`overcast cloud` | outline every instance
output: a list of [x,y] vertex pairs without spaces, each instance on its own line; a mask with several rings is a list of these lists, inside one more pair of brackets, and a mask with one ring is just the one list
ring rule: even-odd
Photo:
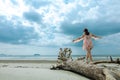
[[[117,54],[119,53],[120,49],[116,49],[116,46],[120,47],[119,43],[120,39],[120,10],[120,1],[118,0],[112,0],[114,1],[106,0],[0,0],[0,42],[2,45],[8,47],[5,45],[11,45],[11,50],[14,45],[16,46],[25,45],[22,47],[27,46],[33,46],[37,48],[42,47],[42,51],[43,49],[47,51],[46,54],[56,54],[56,52],[54,52],[54,48],[57,49],[60,47],[68,47],[68,46],[74,49],[75,50],[73,47],[77,47],[75,48],[77,49],[81,48],[82,44],[82,42],[74,44],[71,41],[76,38],[82,35],[83,30],[84,28],[88,28],[91,33],[104,37],[102,39],[95,41],[94,42],[95,46],[100,48],[96,48],[95,51],[98,55],[99,54],[98,49],[102,48],[100,47],[105,47],[106,51],[107,52],[105,52],[101,50],[103,54],[105,53],[109,53],[108,49],[115,49],[116,53]],[[17,51],[11,52],[12,51],[5,52],[1,50],[1,53],[6,53],[17,54]],[[48,48],[51,48],[49,47],[53,47],[53,52],[50,52]],[[39,51],[37,49],[35,53]],[[76,53],[74,54],[79,54],[80,52]],[[115,53],[110,53],[110,54],[114,54]],[[2,48],[0,48],[0,49],[4,49]],[[19,49],[18,52],[19,54]],[[29,53],[32,54],[34,53]]]

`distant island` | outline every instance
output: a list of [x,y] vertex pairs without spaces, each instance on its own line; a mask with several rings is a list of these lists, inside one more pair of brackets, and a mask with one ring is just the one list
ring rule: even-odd
[[34,54],[34,56],[40,56],[40,54]]
[[0,56],[7,56],[7,55],[2,53],[1,55],[0,53]]

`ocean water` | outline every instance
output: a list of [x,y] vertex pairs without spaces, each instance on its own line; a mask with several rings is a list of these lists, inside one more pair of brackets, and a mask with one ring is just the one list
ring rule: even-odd
[[[30,55],[0,55],[0,60],[57,60],[58,56],[56,55],[42,55],[38,56]],[[110,56],[111,56],[112,56],[112,57],[115,61],[118,57],[120,60],[120,55],[112,55],[108,56],[109,55],[93,55],[93,60],[110,60]],[[85,57],[85,55],[72,55],[73,60],[74,59],[77,59],[79,57]]]
[[58,57],[54,55],[50,56],[52,55],[42,55],[38,56],[30,55],[10,55],[6,56],[0,56],[0,60],[56,60],[57,58]]

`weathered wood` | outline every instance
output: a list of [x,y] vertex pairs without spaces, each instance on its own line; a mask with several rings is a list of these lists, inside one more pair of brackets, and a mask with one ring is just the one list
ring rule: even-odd
[[117,57],[116,61],[119,65],[120,63],[120,59],[118,58]]
[[109,61],[101,60],[103,61],[97,61],[93,62],[93,64],[97,64],[104,63],[113,63],[120,64],[120,62],[116,61],[111,61],[113,62]]
[[86,64],[88,63],[84,62],[85,57],[81,58],[79,58],[76,60],[72,60],[72,58],[68,58],[64,56],[65,57],[60,57],[59,56],[58,61],[60,60],[61,62],[57,64],[58,65],[52,67],[51,69],[55,69],[53,70],[58,69],[66,70],[78,73],[87,77],[94,80],[119,80],[120,78],[120,73],[119,71],[111,70],[110,70],[106,67],[100,67],[95,64],[106,63],[115,63],[120,64],[120,60],[118,59],[115,61],[113,60],[111,56],[110,57],[110,61],[98,61],[91,64]]
[[93,64],[106,63],[113,63],[120,64],[120,61],[118,57],[116,60],[112,60],[114,59],[110,56],[110,61],[104,61],[106,60],[99,61],[95,61]]
[[92,79],[99,80],[105,80],[105,76],[103,72],[103,69],[102,68],[98,68],[97,66],[92,64],[88,64],[82,61],[76,60],[74,61],[70,61],[66,62],[65,67],[64,65],[63,69],[68,70],[75,72],[76,72],[85,76]]
[[120,72],[119,71],[111,70],[110,70],[106,68],[99,67],[96,65],[92,64],[88,64],[84,62],[81,60],[77,60],[71,61],[73,60],[69,61],[71,60],[68,61],[62,65],[57,65],[55,68],[55,66],[52,68],[50,69],[59,69],[66,70],[78,73],[87,77],[94,80],[119,80],[120,78]]
[[111,56],[110,57],[110,61],[113,62],[113,60]]

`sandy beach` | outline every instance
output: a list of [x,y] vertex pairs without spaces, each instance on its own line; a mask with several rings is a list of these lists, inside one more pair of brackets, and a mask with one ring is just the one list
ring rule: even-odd
[[0,60],[0,80],[91,80],[83,76],[72,72],[61,70],[50,70],[50,67],[56,63],[56,61],[40,60]]

